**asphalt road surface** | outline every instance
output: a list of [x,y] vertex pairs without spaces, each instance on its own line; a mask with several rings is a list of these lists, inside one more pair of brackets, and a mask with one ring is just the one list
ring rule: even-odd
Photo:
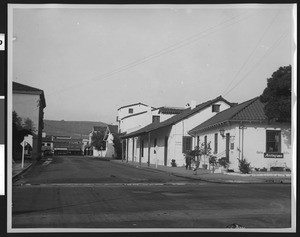
[[291,228],[291,185],[287,184],[226,184],[208,183],[201,181],[181,178],[159,171],[128,166],[121,164],[89,157],[68,157],[53,157],[52,161],[48,161],[34,167],[26,173],[17,181],[13,183],[12,194],[12,228],[100,228],[104,230],[108,228],[226,228],[228,224],[236,223],[247,228]]

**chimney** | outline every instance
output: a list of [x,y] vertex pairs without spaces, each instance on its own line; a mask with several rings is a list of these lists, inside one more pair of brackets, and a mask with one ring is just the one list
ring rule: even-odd
[[194,109],[196,106],[196,102],[197,101],[193,100],[191,102],[186,104],[185,107],[186,108]]
[[190,104],[191,109],[197,108],[196,107],[196,101],[194,100],[192,100]]

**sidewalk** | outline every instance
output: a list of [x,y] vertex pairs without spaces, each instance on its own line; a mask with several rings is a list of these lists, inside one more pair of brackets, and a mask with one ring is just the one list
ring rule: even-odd
[[234,172],[235,173],[213,173],[208,170],[200,168],[195,172],[192,170],[186,170],[185,167],[170,167],[159,165],[154,165],[152,164],[149,166],[143,163],[141,165],[137,162],[128,161],[128,163],[125,161],[112,159],[111,162],[115,162],[121,164],[143,169],[149,169],[153,170],[160,172],[165,172],[171,174],[175,176],[204,181],[208,182],[221,183],[282,183],[286,183],[291,184],[291,172],[257,172],[250,174],[242,174]]
[[30,168],[33,164],[33,162],[31,161],[25,160],[24,163],[23,168],[21,162],[17,161],[19,162],[14,162],[12,165],[12,177],[13,179],[20,175]]

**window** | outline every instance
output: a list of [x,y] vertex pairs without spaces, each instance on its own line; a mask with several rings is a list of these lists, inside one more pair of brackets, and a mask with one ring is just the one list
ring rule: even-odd
[[204,136],[204,151],[206,155],[207,149],[207,136]]
[[216,104],[212,105],[212,112],[220,112],[220,105],[219,104]]
[[215,133],[214,142],[214,154],[217,154],[218,152],[218,133]]
[[183,136],[182,145],[182,152],[185,153],[188,151],[191,151],[192,149],[192,137],[188,136]]
[[133,109],[131,108],[129,108],[128,113],[133,114]]
[[153,116],[152,117],[152,123],[156,122],[160,122],[160,116],[155,115]]
[[266,152],[281,152],[281,131],[269,130],[267,130],[266,133]]

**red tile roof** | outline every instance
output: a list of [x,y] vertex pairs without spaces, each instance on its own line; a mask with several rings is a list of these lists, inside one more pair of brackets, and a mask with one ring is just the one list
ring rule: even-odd
[[219,101],[223,101],[231,105],[231,103],[226,100],[221,96],[203,103],[198,105],[193,109],[189,108],[185,109],[182,113],[175,115],[172,117],[166,120],[159,123],[152,123],[134,132],[125,135],[121,138],[126,138],[133,137],[139,135],[144,134],[157,129],[168,126],[173,125],[193,115],[206,108]]
[[184,108],[180,108],[170,107],[165,106],[157,108],[159,111],[159,113],[166,114],[178,114],[184,111],[186,109]]
[[217,114],[213,117],[207,120],[201,124],[194,128],[189,131],[189,134],[192,134],[198,131],[199,131],[210,128],[211,127],[220,125],[227,122],[250,122],[248,121],[255,122],[262,122],[267,120],[267,118],[264,112],[264,104],[260,101],[259,97],[255,97],[255,98],[234,106]]

